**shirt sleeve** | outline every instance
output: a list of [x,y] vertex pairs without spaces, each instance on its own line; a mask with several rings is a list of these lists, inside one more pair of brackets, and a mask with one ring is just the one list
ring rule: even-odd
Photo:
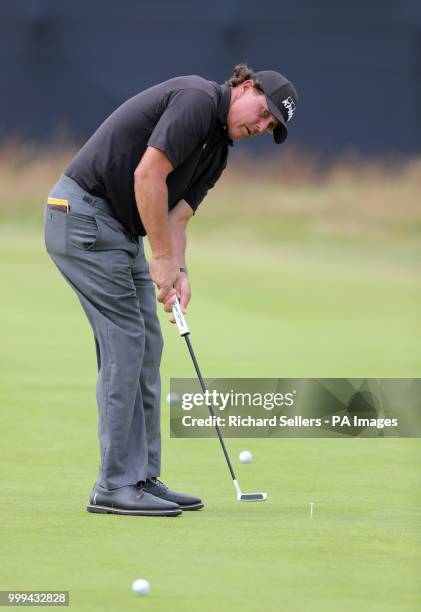
[[227,165],[227,159],[225,162],[219,169],[212,178],[207,181],[204,185],[196,189],[190,191],[185,194],[183,199],[187,202],[192,209],[194,214],[198,207],[203,200],[206,196],[209,190],[213,188],[216,183],[219,179]]
[[155,127],[148,141],[148,145],[157,148],[163,152],[175,168],[180,165],[207,136],[212,126],[216,110],[210,96],[198,89],[183,89],[175,92],[171,95],[167,106]]

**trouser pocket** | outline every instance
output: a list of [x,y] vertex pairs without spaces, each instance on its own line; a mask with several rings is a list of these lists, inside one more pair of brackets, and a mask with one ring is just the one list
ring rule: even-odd
[[74,246],[86,250],[94,250],[99,246],[101,234],[100,226],[95,216],[93,215],[71,212],[68,216],[68,224],[69,242]]
[[67,213],[61,211],[46,207],[44,213],[44,234],[46,250],[49,254],[63,255],[67,253],[67,223],[68,217]]

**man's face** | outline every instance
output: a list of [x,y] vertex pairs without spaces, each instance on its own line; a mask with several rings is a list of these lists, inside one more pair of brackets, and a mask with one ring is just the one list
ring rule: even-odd
[[227,122],[229,137],[233,140],[239,140],[253,136],[262,133],[267,133],[272,131],[278,123],[277,119],[271,114],[268,108],[265,95],[254,88],[251,81],[247,81],[238,87],[238,91],[234,93],[233,89],[230,107],[228,114]]

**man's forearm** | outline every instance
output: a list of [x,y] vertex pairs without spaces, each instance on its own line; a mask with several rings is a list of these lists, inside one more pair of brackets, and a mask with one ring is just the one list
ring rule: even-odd
[[176,260],[180,268],[186,268],[186,261],[185,256],[187,243],[186,226],[184,222],[178,220],[176,221],[170,218],[169,222],[170,232],[172,240],[173,248],[173,253]]
[[173,246],[173,250],[174,256],[180,268],[186,268],[186,255],[187,237],[186,233],[187,225],[193,214],[192,208],[187,203],[185,200],[180,200],[174,208],[169,212],[169,219],[170,229]]
[[140,180],[135,180],[135,197],[141,219],[146,230],[154,257],[174,257],[173,243],[170,228],[170,224],[168,216],[168,192],[165,180],[149,175]]
[[186,261],[185,257],[187,241],[186,230],[187,224],[193,213],[192,209],[185,200],[180,200],[174,208],[170,211],[169,216],[170,231],[173,245],[174,258],[177,263],[179,271],[179,277],[175,286],[179,297],[182,310],[185,312],[191,297],[191,291],[186,268]]

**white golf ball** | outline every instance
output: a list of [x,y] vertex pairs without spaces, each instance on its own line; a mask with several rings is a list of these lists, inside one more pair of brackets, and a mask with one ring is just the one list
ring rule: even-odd
[[180,397],[178,393],[174,392],[169,392],[171,393],[168,393],[166,400],[168,404],[175,404],[180,402]]
[[144,579],[138,579],[133,582],[132,587],[133,592],[137,594],[138,595],[147,595],[150,591],[150,585],[148,581]]
[[252,456],[251,452],[245,450],[240,453],[239,458],[240,462],[245,463],[251,463],[253,457]]

